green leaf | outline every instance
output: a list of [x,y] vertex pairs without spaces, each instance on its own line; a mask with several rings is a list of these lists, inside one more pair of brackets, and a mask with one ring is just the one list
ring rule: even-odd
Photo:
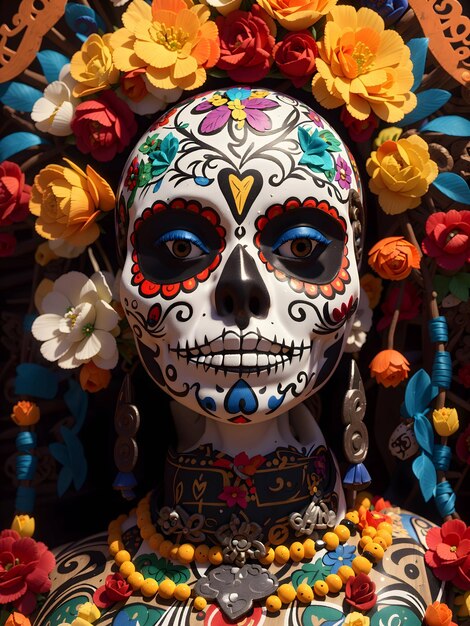
[[311,625],[320,626],[338,626],[341,624],[345,617],[344,613],[340,610],[327,606],[321,606],[318,602],[315,605],[306,607],[302,614],[302,626],[313,626]]
[[308,563],[303,565],[301,569],[296,571],[291,578],[292,583],[295,589],[302,583],[306,583],[312,587],[317,580],[324,580],[331,570],[332,569],[326,566],[320,561],[316,563]]
[[441,275],[437,275],[434,277],[433,284],[434,288],[437,293],[439,301],[442,301],[449,292],[450,277],[445,276]]
[[463,273],[459,273],[451,278],[449,288],[451,293],[456,297],[463,302],[465,302],[469,299],[470,295],[470,274]]
[[188,582],[190,576],[190,572],[188,568],[184,566],[174,564],[163,557],[159,558],[154,554],[144,554],[136,558],[134,562],[137,571],[141,572],[146,578],[149,577],[153,578],[159,583],[166,578],[173,580],[176,584]]

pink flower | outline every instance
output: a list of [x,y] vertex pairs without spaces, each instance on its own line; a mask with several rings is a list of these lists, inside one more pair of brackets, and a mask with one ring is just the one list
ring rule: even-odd
[[216,67],[227,71],[229,78],[234,81],[253,82],[263,79],[268,73],[273,61],[272,53],[275,42],[275,29],[274,22],[256,3],[249,11],[234,10],[225,17],[219,16],[216,21],[220,37],[220,58]]
[[426,562],[433,570],[436,577],[444,581],[451,581],[453,585],[464,590],[470,590],[470,529],[462,520],[454,519],[444,523],[441,527],[430,528],[426,536],[426,542],[429,548],[425,555]]
[[0,257],[9,257],[13,255],[15,250],[17,241],[14,235],[10,233],[0,233]]
[[466,363],[459,369],[458,374],[458,379],[461,384],[466,388],[470,388],[470,363]]
[[436,264],[447,270],[459,270],[465,263],[470,261],[470,211],[451,210],[447,212],[437,212],[430,215],[427,220],[425,228],[427,236],[422,240],[422,249],[427,255],[436,259]]
[[101,162],[111,161],[117,153],[122,152],[129,144],[133,136],[137,130],[137,126],[134,115],[125,102],[118,98],[112,89],[101,93],[98,98],[85,101],[78,105],[75,111],[75,115],[71,123],[72,130],[76,137],[78,149],[85,154],[91,153],[92,157]]
[[334,180],[338,182],[339,186],[343,189],[349,189],[351,185],[351,175],[352,171],[348,164],[342,157],[338,156],[336,164],[336,175]]
[[[407,282],[404,287],[404,291],[402,299],[398,321],[415,319],[419,314],[422,300],[413,284]],[[391,289],[381,307],[384,317],[377,323],[377,329],[379,332],[389,327],[393,316],[398,299],[401,287],[396,287]]]
[[93,603],[99,608],[107,608],[117,602],[122,602],[132,595],[133,591],[132,587],[124,578],[120,573],[115,573],[106,577],[105,584],[96,590],[93,596]]
[[21,537],[16,531],[4,530],[0,534],[0,604],[12,603],[14,608],[25,615],[31,614],[36,606],[36,595],[48,592],[51,586],[49,575],[55,566],[55,558],[45,545],[28,537]]
[[13,162],[5,161],[0,164],[0,226],[7,226],[15,222],[23,221],[29,213],[29,209],[28,205],[31,191],[31,187],[25,184],[25,177],[19,166]]
[[458,457],[461,461],[470,465],[470,424],[459,436],[457,440],[456,447],[456,453]]
[[247,508],[247,494],[246,490],[240,487],[236,486],[228,486],[223,489],[221,494],[217,497],[221,500],[226,501],[228,506],[231,507],[237,505],[243,508]]
[[342,107],[340,115],[340,119],[346,128],[351,139],[358,142],[364,142],[369,140],[378,126],[378,119],[373,112],[364,120],[359,120],[354,117],[347,111],[346,107]]

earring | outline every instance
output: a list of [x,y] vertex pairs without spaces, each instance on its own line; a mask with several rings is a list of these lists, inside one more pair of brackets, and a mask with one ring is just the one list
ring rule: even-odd
[[364,490],[372,481],[366,468],[363,464],[367,454],[369,441],[367,427],[363,422],[366,406],[365,392],[359,370],[355,360],[351,360],[348,383],[348,390],[343,401],[342,414],[342,421],[345,426],[343,437],[343,448],[345,456],[350,464],[343,479],[343,485],[346,490],[347,506],[353,506],[357,490]]
[[113,486],[115,489],[121,491],[122,496],[127,500],[132,500],[135,496],[134,489],[137,483],[133,471],[137,462],[138,454],[138,447],[135,439],[140,423],[140,415],[138,409],[132,402],[133,396],[132,391],[131,376],[128,372],[123,381],[118,398],[114,420],[115,429],[118,435],[115,443],[114,452],[114,458],[118,473],[114,481]]

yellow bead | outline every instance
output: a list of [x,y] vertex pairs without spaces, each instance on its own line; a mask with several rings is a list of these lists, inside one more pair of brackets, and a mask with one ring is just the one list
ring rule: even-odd
[[338,536],[340,543],[344,543],[350,538],[350,534],[351,534],[348,528],[344,525],[340,524],[341,525],[336,526],[334,530],[334,533]]
[[312,539],[308,538],[303,542],[304,552],[304,558],[309,559],[314,558],[312,557],[316,554],[315,543]]
[[284,545],[280,545],[275,548],[274,552],[275,554],[274,558],[276,563],[280,565],[282,565],[288,562],[290,557],[290,553],[288,548]]
[[202,564],[203,563],[207,563],[209,558],[208,556],[209,554],[209,546],[205,544],[201,544],[196,547],[195,552],[195,561]]
[[214,565],[220,565],[223,561],[223,552],[220,546],[214,546],[212,547],[211,547],[208,554],[209,562]]
[[150,597],[154,596],[157,592],[159,587],[158,582],[154,579],[150,578],[146,578],[143,583],[140,589],[142,595],[146,597]]
[[119,566],[126,561],[130,561],[131,557],[130,553],[126,550],[122,549],[117,552],[114,556],[115,563]]
[[120,536],[121,532],[121,524],[118,523],[117,520],[113,520],[115,521],[110,522],[108,526],[108,533],[109,535],[113,533],[119,534]]
[[337,535],[333,532],[328,532],[324,534],[322,538],[326,545],[326,549],[330,551],[334,550],[338,547],[339,543],[339,539]]
[[119,551],[125,551],[124,548],[125,547],[122,541],[121,540],[117,540],[110,543],[109,547],[109,551],[111,555],[112,556],[116,556]]
[[330,574],[326,577],[325,582],[328,587],[330,593],[337,593],[341,590],[343,586],[343,582],[341,578],[336,574]]
[[350,511],[346,513],[345,518],[354,523],[354,524],[358,524],[359,522],[359,515],[357,511]]
[[356,556],[352,562],[352,567],[355,573],[357,574],[361,573],[368,574],[372,567],[371,563],[368,559],[363,556]]
[[269,565],[274,561],[275,555],[274,549],[271,547],[267,549],[266,554],[265,556],[258,559],[261,564],[265,565]]
[[304,557],[304,548],[301,542],[293,542],[290,547],[290,558],[291,558],[293,562],[300,562]]
[[359,545],[361,548],[365,548],[365,547],[368,543],[372,543],[373,541],[372,537],[368,536],[363,536],[359,541]]
[[181,584],[176,585],[173,595],[177,600],[181,601],[185,601],[190,597],[191,593],[191,588],[186,584],[185,583],[181,583]]
[[385,529],[379,529],[376,536],[374,538],[375,541],[377,541],[377,537],[379,537],[383,538],[386,544],[386,548],[393,544],[392,543],[393,541],[392,534]]
[[287,604],[293,602],[296,597],[296,592],[292,584],[286,583],[279,586],[277,593],[282,603]]
[[355,575],[355,573],[351,566],[343,565],[338,569],[337,573],[343,582],[344,583],[346,583],[348,579],[352,576],[353,578]]
[[122,576],[127,579],[129,575],[135,572],[135,565],[130,561],[124,561],[120,566],[119,571]]
[[391,535],[393,532],[393,528],[391,524],[387,522],[380,522],[377,527],[377,531],[384,530],[388,531]]
[[122,539],[121,533],[119,532],[108,533],[107,543],[108,541],[108,546],[115,541],[121,541]]
[[197,596],[194,600],[193,604],[193,608],[197,611],[202,611],[207,606],[207,602],[206,599],[201,596]]
[[280,610],[282,606],[282,604],[281,600],[278,596],[274,595],[272,595],[267,598],[266,603],[266,608],[268,612],[274,613]]
[[304,603],[308,603],[312,602],[313,598],[313,591],[309,584],[301,583],[297,589],[297,597],[300,602]]
[[318,580],[314,583],[313,590],[317,596],[322,597],[326,596],[329,590],[328,584],[324,581],[322,580]]
[[368,558],[371,557],[374,562],[378,562],[383,558],[384,554],[384,549],[378,543],[372,542],[367,545],[364,551],[364,556]]
[[169,555],[169,559],[176,561],[178,557],[178,553],[180,546],[179,544],[174,544],[171,549]]
[[362,537],[367,536],[374,538],[377,533],[377,529],[372,526],[368,526],[362,530]]
[[150,538],[152,535],[156,533],[156,529],[154,525],[150,523],[151,524],[147,524],[140,528],[140,532],[142,539],[146,540]]
[[176,587],[176,584],[171,580],[167,578],[162,581],[159,585],[159,590],[158,588],[159,596],[164,599],[168,599],[172,598]]
[[149,539],[149,545],[152,549],[153,550],[158,551],[161,545],[161,544],[164,540],[164,536],[160,533],[154,533]]
[[373,540],[373,542],[379,545],[383,548],[384,552],[386,550],[388,546],[386,541],[378,532],[375,536]]
[[187,543],[181,545],[178,550],[178,559],[184,563],[190,563],[194,559],[195,549],[193,545]]
[[121,514],[115,521],[117,525],[118,525],[120,529],[122,525],[126,520],[127,522],[128,517],[126,514]]
[[140,589],[144,581],[144,576],[139,572],[134,571],[127,579],[127,582],[132,586],[134,590],[136,590]]
[[164,540],[160,545],[159,552],[162,557],[167,558],[168,558],[173,547],[173,543],[172,542],[168,540]]

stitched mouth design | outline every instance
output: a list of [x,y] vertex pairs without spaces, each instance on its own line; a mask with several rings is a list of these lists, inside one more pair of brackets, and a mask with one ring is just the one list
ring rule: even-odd
[[179,342],[175,348],[169,348],[170,352],[176,353],[177,359],[185,359],[187,363],[195,364],[196,368],[203,367],[204,371],[211,369],[218,371],[238,373],[239,375],[265,372],[269,373],[273,368],[275,372],[292,362],[296,358],[301,359],[305,351],[311,351],[312,343],[305,345],[304,340],[297,346],[294,342],[288,343],[283,339],[280,343],[275,336],[272,341],[257,333],[251,332],[244,334],[224,330],[217,338],[210,340],[205,336],[202,343],[195,342],[193,346],[189,345],[188,340],[184,346]]

